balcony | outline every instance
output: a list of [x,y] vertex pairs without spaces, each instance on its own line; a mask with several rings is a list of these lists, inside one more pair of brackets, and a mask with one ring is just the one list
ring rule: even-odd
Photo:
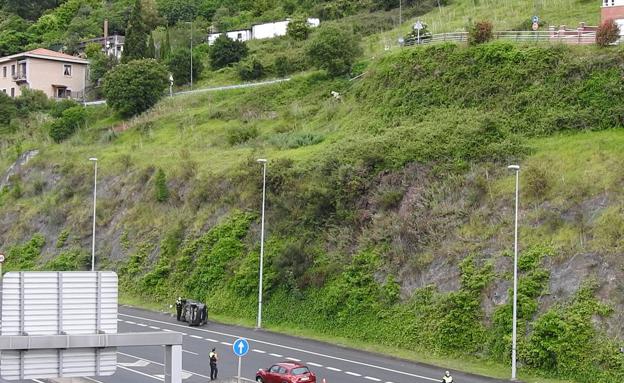
[[27,82],[27,77],[25,72],[19,72],[17,73],[12,75],[13,81],[14,81],[19,84],[19,83],[23,83]]

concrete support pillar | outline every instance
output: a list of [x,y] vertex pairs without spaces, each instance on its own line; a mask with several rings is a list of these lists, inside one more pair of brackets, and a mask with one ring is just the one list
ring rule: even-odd
[[165,348],[165,360],[164,367],[165,383],[182,383],[182,345],[166,345]]

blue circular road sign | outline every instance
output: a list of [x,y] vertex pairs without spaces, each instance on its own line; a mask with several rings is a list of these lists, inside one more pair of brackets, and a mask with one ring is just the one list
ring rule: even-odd
[[233,349],[234,354],[240,357],[244,356],[248,353],[249,349],[249,344],[247,340],[243,338],[239,338],[234,342],[232,347]]

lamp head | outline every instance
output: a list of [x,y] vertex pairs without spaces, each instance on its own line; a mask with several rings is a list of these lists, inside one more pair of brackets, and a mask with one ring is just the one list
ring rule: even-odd
[[509,164],[508,169],[518,171],[520,170],[520,166],[518,165],[510,165]]
[[260,163],[267,163],[267,159],[257,159],[257,162]]
[[90,160],[88,161],[98,161],[98,159],[94,157],[92,157],[88,159]]

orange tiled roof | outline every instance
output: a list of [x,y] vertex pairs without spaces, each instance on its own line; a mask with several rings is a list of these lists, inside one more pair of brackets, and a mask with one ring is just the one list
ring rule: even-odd
[[58,52],[43,48],[39,48],[29,51],[23,53],[26,54],[32,54],[36,55],[54,57],[56,58],[77,59],[78,57],[73,56]]

